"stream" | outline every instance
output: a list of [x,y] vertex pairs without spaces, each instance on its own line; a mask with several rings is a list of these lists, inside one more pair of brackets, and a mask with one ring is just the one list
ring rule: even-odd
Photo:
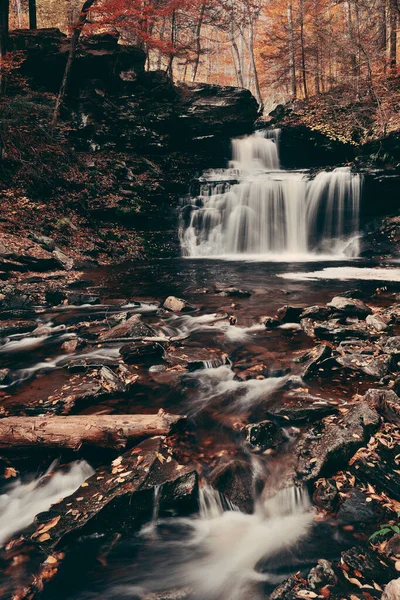
[[[330,517],[319,517],[306,487],[292,487],[294,443],[309,425],[308,418],[286,423],[278,416],[281,407],[307,407],[324,415],[352,405],[354,395],[364,393],[371,385],[364,377],[333,369],[304,383],[301,378],[301,364],[293,360],[315,345],[296,320],[286,320],[269,329],[264,322],[283,306],[326,305],[334,296],[355,295],[381,309],[389,306],[400,289],[400,269],[395,261],[382,266],[354,257],[354,243],[349,257],[342,253],[357,235],[362,181],[346,168],[312,177],[304,172],[288,173],[279,169],[279,134],[274,132],[234,142],[234,159],[227,170],[204,174],[198,196],[183,201],[180,229],[183,258],[145,261],[85,270],[81,292],[92,297],[77,304],[34,310],[23,318],[36,321],[36,328],[10,335],[0,343],[0,360],[9,370],[0,387],[2,405],[9,414],[41,414],[40,403],[46,398],[56,406],[62,387],[103,365],[116,369],[121,365],[120,349],[127,340],[99,341],[98,335],[136,313],[158,341],[173,340],[164,356],[134,366],[133,394],[86,395],[77,400],[70,414],[123,414],[154,413],[160,409],[189,416],[188,435],[177,443],[176,454],[182,464],[193,464],[201,477],[198,515],[159,515],[156,488],[152,521],[114,545],[104,563],[89,559],[87,549],[100,542],[93,538],[76,541],[75,551],[61,571],[56,590],[50,588],[43,596],[48,600],[136,599],[259,600],[290,574],[307,572],[320,558],[338,560],[342,551],[354,543],[353,532]],[[102,453],[80,451],[72,462],[73,453],[41,457],[32,451],[29,469],[21,470],[22,480],[6,485],[0,496],[0,539],[3,543],[31,522],[34,516],[79,487],[103,459]],[[243,428],[273,415],[281,425],[285,438],[278,450],[251,451],[243,438]],[[233,465],[243,480],[235,489],[214,476],[220,466]],[[167,296],[182,298],[193,310],[172,313],[161,306]]]

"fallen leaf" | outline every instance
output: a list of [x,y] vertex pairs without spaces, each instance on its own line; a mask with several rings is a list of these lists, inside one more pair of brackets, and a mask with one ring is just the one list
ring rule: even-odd
[[60,515],[55,517],[47,523],[40,526],[32,536],[32,538],[34,538],[45,533],[55,526],[59,521],[61,517]]

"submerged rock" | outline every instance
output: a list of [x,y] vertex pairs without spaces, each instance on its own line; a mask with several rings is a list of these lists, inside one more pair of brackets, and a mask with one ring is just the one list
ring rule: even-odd
[[247,298],[251,296],[251,292],[246,290],[242,290],[238,288],[232,287],[224,287],[218,286],[216,287],[215,288],[215,293],[221,296],[232,297]]
[[159,359],[164,357],[164,349],[159,343],[127,343],[120,349],[120,353],[124,361],[128,364],[145,363],[154,359]]

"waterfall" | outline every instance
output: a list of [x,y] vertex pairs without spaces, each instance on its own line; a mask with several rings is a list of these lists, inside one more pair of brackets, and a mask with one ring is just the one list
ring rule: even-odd
[[179,233],[183,256],[192,257],[220,257],[224,258],[273,257],[292,259],[308,259],[312,257],[326,255],[337,258],[351,239],[357,236],[359,225],[359,209],[362,183],[360,175],[352,173],[349,167],[337,168],[330,172],[321,172],[313,180],[307,171],[281,171],[279,160],[279,129],[260,131],[249,136],[232,140],[232,158],[227,169],[204,172],[201,181],[199,196],[187,199],[181,213]]

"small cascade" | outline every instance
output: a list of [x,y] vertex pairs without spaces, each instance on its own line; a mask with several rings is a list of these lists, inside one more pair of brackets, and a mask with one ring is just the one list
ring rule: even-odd
[[207,171],[202,175],[199,195],[186,201],[180,220],[180,238],[183,256],[192,257],[248,258],[265,256],[298,260],[324,255],[339,257],[349,241],[357,236],[359,225],[359,211],[362,181],[360,175],[352,173],[349,167],[337,168],[330,172],[321,172],[313,180],[306,171],[286,171],[279,168],[279,129],[259,131],[249,136],[232,140],[232,159],[227,170]]

